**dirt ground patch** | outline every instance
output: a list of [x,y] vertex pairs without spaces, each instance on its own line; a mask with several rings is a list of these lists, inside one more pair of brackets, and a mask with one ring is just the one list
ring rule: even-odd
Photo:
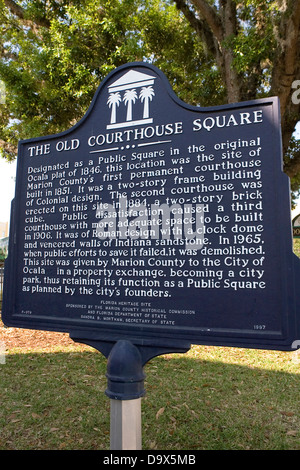
[[16,328],[5,327],[0,320],[0,341],[4,344],[7,351],[14,349],[29,350],[36,350],[47,349],[60,346],[61,347],[67,347],[79,344],[72,341],[67,333],[63,333],[35,330]]

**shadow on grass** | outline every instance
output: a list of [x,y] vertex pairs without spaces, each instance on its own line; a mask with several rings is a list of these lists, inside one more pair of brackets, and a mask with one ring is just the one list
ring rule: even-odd
[[[269,450],[300,449],[300,424],[299,393],[300,377],[295,366],[295,372],[280,370],[280,363],[275,370],[254,362],[250,357],[243,358],[242,364],[224,362],[207,352],[208,348],[199,348],[199,352],[194,358],[187,355],[169,355],[153,359],[145,366],[146,378],[145,383],[146,395],[142,400],[142,417],[143,449],[172,450],[209,450],[252,449]],[[106,384],[106,359],[99,352],[88,352],[8,354],[5,364],[0,365],[1,395],[0,428],[0,450],[109,450],[110,401],[105,394]],[[273,362],[278,356],[274,353]]]

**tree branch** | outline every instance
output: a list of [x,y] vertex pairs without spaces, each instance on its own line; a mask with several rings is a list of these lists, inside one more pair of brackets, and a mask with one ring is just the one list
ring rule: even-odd
[[224,38],[224,34],[220,17],[218,15],[215,9],[211,6],[204,0],[191,0],[196,9],[207,23],[220,45]]
[[300,15],[300,2],[297,0],[290,0],[286,7],[286,11],[282,13],[277,38],[278,47],[274,62],[272,81],[272,95],[279,95],[281,106],[281,114],[284,115],[288,100],[290,99],[291,88],[292,82],[296,79],[297,65],[299,62]]
[[11,160],[15,159],[17,156],[18,151],[16,146],[1,139],[0,140],[0,147],[8,154],[9,154]]
[[208,51],[215,57],[216,57],[218,53],[217,50],[214,37],[210,29],[205,22],[200,19],[196,18],[194,12],[190,9],[185,0],[173,0],[176,4],[177,9],[181,11],[197,35],[201,38],[205,45]]
[[24,9],[13,1],[14,0],[4,0],[5,5],[10,9],[10,11],[21,19],[24,19]]
[[4,0],[4,2],[7,7],[11,12],[11,13],[15,15],[25,24],[30,25],[34,27],[38,26],[39,27],[44,27],[49,28],[50,26],[50,21],[44,17],[45,18],[36,18],[30,19],[26,18],[26,10],[15,2],[14,0]]
[[300,152],[296,152],[298,153],[295,153],[293,158],[289,161],[284,164],[284,172],[291,178],[295,177],[296,175],[300,173]]

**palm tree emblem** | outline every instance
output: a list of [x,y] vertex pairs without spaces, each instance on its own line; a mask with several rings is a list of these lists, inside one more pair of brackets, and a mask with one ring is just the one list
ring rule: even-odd
[[119,106],[119,105],[122,100],[121,96],[119,92],[115,93],[112,93],[109,95],[107,103],[112,110],[111,115],[111,124],[117,123],[116,122],[116,107]]
[[115,129],[148,124],[153,123],[153,118],[150,117],[153,98],[156,94],[154,91],[154,85],[156,77],[134,69],[130,69],[114,81],[108,86],[108,91],[107,106],[111,109],[108,111],[110,122],[106,126],[107,129]]
[[125,92],[123,100],[127,106],[127,115],[126,119],[127,121],[131,121],[132,119],[132,104],[134,104],[137,98],[138,97],[135,89],[130,89]]
[[155,94],[155,93],[152,86],[147,86],[149,87],[143,87],[140,93],[140,96],[141,102],[144,102],[144,105],[143,118],[149,118],[149,102],[152,101],[153,97]]

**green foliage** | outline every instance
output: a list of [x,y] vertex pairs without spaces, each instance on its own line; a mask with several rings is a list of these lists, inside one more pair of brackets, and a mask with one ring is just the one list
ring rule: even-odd
[[7,257],[7,249],[5,248],[0,248],[0,265],[2,265]]
[[260,75],[257,77],[259,84],[256,97],[265,96],[267,92],[270,88],[272,65],[275,50],[277,46],[274,34],[276,30],[274,26],[279,20],[278,7],[277,3],[272,0],[247,0],[243,2],[237,2],[238,24],[238,31],[236,35],[229,36],[224,43],[225,47],[233,51],[233,67],[243,76],[250,76],[254,74]]
[[0,18],[2,55],[0,54],[0,79],[6,88],[6,98],[0,109],[0,141],[7,143],[2,146],[2,155],[9,159],[14,159],[17,140],[56,133],[67,129],[79,121],[86,111],[100,82],[116,67],[127,62],[149,60],[164,71],[179,97],[192,104],[210,105],[222,102],[222,87],[219,74],[212,60],[204,50],[202,43],[177,10],[172,1],[154,0],[105,0],[63,1],[58,3],[54,0],[47,2],[38,1],[22,2],[26,19],[21,19],[12,13],[0,0]]
[[[300,140],[296,139],[297,138],[292,137],[290,141],[289,147],[287,152],[285,156],[284,157],[284,161],[288,166],[300,153]],[[300,172],[298,172],[295,176],[290,178],[292,207],[293,206],[294,207],[298,198],[299,198],[300,194]]]
[[157,0],[146,0],[136,18],[136,28],[140,33],[140,38],[143,42],[144,56],[165,73],[178,97],[188,103],[193,105],[210,106],[225,103],[225,92],[219,72],[215,65],[213,57],[208,54],[203,43],[176,8],[173,2]]
[[[87,0],[83,2],[61,2],[59,8],[55,2],[29,2],[25,17],[36,19],[44,17],[49,21],[49,27],[36,27],[19,20],[2,4],[1,22],[2,26],[2,46],[5,50],[0,63],[0,77],[6,87],[6,104],[2,105],[0,121],[0,139],[15,144],[20,139],[59,132],[66,129],[79,120],[86,110],[100,81],[115,67],[129,60],[135,59],[135,51],[130,55],[126,46],[131,17],[136,8],[133,0],[112,0],[102,1],[100,7],[97,1]],[[6,151],[6,156],[12,157]]]

